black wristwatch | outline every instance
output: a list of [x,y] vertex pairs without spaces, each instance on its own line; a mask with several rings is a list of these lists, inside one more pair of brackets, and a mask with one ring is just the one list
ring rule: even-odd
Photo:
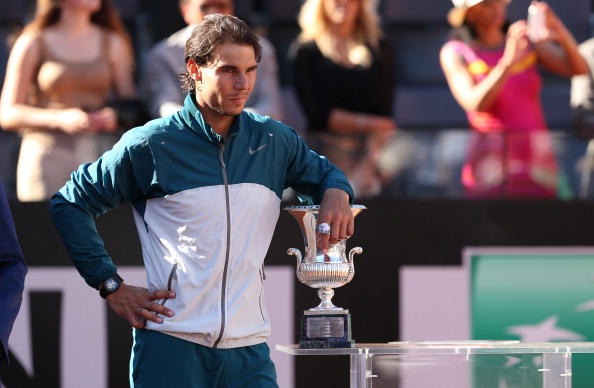
[[100,290],[100,296],[105,299],[107,296],[113,293],[118,290],[121,284],[124,280],[116,273],[116,274],[109,277],[104,280],[103,285]]

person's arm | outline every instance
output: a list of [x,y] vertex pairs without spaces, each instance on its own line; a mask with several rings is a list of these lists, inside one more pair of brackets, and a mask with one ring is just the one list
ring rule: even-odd
[[573,76],[571,80],[571,89],[570,104],[572,111],[572,128],[578,134],[589,138],[590,134],[594,132],[594,38],[591,38],[579,45],[578,49],[588,64],[589,70],[588,74]]
[[[184,96],[177,74],[181,69],[183,65],[183,50],[180,51],[176,46],[169,46],[162,42],[151,49],[148,56],[146,74],[143,82],[147,93],[146,98],[148,102],[149,114],[154,118],[167,116],[176,112],[182,108]],[[179,69],[175,69],[170,64],[172,60],[175,63],[180,63]]]
[[579,52],[577,43],[569,30],[568,30],[549,5],[544,2],[539,2],[535,1],[531,3],[546,13],[546,28],[541,31],[540,40],[534,43],[534,46],[539,58],[539,62],[543,67],[549,71],[568,77],[575,75],[584,74],[588,73],[588,66],[585,59]]
[[[99,289],[105,279],[116,274],[117,270],[105,248],[102,240],[97,231],[94,219],[100,215],[116,207],[120,204],[143,196],[151,184],[152,159],[149,150],[137,144],[142,141],[142,135],[140,131],[126,133],[113,149],[104,154],[98,161],[81,166],[61,190],[52,197],[50,205],[52,219],[58,231],[72,261],[81,275],[91,287]],[[145,326],[147,319],[160,324],[163,319],[154,313],[172,316],[174,312],[154,301],[160,299],[176,297],[173,292],[162,290],[151,292],[143,288],[135,287],[123,283],[118,290],[106,298],[111,308],[134,327],[141,328]],[[130,141],[136,145],[129,145]]]
[[12,216],[1,181],[0,182],[0,344],[2,349],[0,349],[0,361],[7,357],[8,341],[15,320],[20,309],[24,287],[25,278],[27,271],[27,267],[19,244],[17,238]]
[[319,249],[327,249],[329,243],[334,243],[353,234],[353,217],[350,205],[354,199],[354,193],[345,174],[327,159],[310,150],[303,140],[292,131],[287,131],[287,156],[289,160],[286,187],[290,187],[295,190],[301,202],[312,204],[320,204],[319,222],[326,222],[331,225],[331,235],[322,235],[318,242]]
[[262,48],[262,57],[257,69],[257,80],[244,109],[262,115],[269,116],[282,122],[283,116],[279,82],[278,66],[274,46],[262,37],[260,41]]
[[466,112],[473,111],[483,111],[489,108],[498,97],[502,87],[508,79],[513,65],[522,61],[529,53],[528,41],[526,35],[526,24],[524,20],[512,24],[509,28],[506,40],[504,55],[482,81],[475,82],[461,53],[456,52],[454,42],[447,43],[440,52],[440,63],[451,91],[455,99]]
[[79,108],[63,109],[53,109],[39,108],[27,104],[27,99],[30,88],[34,83],[35,72],[41,60],[40,53],[40,42],[41,36],[32,32],[26,32],[17,39],[10,53],[6,71],[4,83],[0,100],[0,116],[2,129],[10,131],[17,131],[23,128],[42,128],[63,131],[69,133],[76,133],[87,129],[90,124],[88,115]]
[[378,134],[387,133],[391,134],[395,132],[396,128],[395,120],[391,117],[368,113],[351,111],[339,108],[335,108],[330,111],[327,127],[330,131],[345,134]]

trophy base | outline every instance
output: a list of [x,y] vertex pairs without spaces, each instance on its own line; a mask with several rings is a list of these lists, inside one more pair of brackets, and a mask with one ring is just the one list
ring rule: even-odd
[[299,348],[304,349],[348,348],[351,348],[354,342],[351,338],[351,316],[347,310],[339,310],[335,311],[331,310],[313,311],[309,310],[304,312],[301,322],[302,334],[299,344]]

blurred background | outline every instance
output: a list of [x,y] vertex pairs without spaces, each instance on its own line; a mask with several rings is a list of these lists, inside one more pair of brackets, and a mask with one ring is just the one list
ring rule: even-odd
[[[378,0],[383,31],[395,49],[396,91],[394,113],[399,132],[383,153],[380,162],[392,177],[380,195],[387,198],[456,198],[464,196],[460,181],[460,170],[465,158],[470,134],[464,112],[452,97],[439,64],[439,50],[448,38],[450,28],[444,17],[453,4],[448,0]],[[296,18],[302,0],[235,0],[235,14],[245,20],[260,34],[270,40],[276,48],[281,86],[284,121],[299,133],[304,134],[305,120],[294,91],[288,54],[289,48],[299,32]],[[594,189],[590,188],[590,171],[593,165],[585,159],[587,140],[576,138],[570,128],[570,80],[543,72],[544,84],[542,100],[564,183],[560,199],[591,198],[594,194]],[[136,77],[140,80],[145,69],[147,52],[155,43],[185,26],[175,0],[112,0],[118,9],[133,40],[136,57]],[[10,45],[10,37],[29,19],[34,8],[34,0],[0,0],[0,70],[2,82]],[[550,0],[549,3],[579,43],[592,36],[592,0]],[[9,197],[14,196],[15,184],[14,174],[20,141],[17,134],[0,131],[0,173]],[[525,18],[529,0],[514,0],[507,9],[510,22]]]

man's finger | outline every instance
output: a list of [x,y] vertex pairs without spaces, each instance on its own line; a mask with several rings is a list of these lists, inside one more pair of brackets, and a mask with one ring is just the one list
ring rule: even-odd
[[344,240],[347,236],[347,232],[348,222],[342,222],[339,227],[337,233],[337,240]]
[[154,302],[153,302],[148,306],[148,310],[154,312],[158,314],[164,315],[169,317],[173,317],[174,316],[174,312],[170,309],[161,304]]
[[327,252],[328,248],[328,243],[330,236],[330,234],[319,234],[318,232],[317,237],[317,246],[320,251],[324,254]]
[[127,317],[127,319],[131,326],[138,329],[141,329],[146,327],[146,319],[145,319],[140,315],[141,309],[136,309],[130,313]]
[[136,319],[140,318],[140,320],[144,320],[145,321],[149,320],[156,323],[160,324],[163,323],[163,318],[156,314],[155,314],[147,309],[137,308],[139,309],[135,309],[135,314],[136,312],[137,317]]
[[168,299],[175,298],[176,296],[175,292],[173,291],[162,290],[158,290],[151,293],[150,300]]

